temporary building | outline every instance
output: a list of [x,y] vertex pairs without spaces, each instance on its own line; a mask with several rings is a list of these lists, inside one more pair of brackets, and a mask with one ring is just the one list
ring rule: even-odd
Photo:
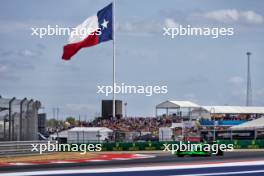
[[169,127],[162,127],[160,128],[159,129],[159,141],[171,141],[172,139],[172,137],[173,133],[171,128]]
[[169,115],[169,109],[174,109],[178,111],[182,111],[183,109],[187,110],[188,114],[190,115],[192,109],[195,109],[200,108],[200,105],[197,104],[189,101],[172,101],[166,100],[168,101],[165,101],[157,105],[156,104],[155,110],[156,108],[156,117],[158,113],[159,108],[160,109],[165,109],[166,111],[166,115]]
[[230,128],[233,130],[253,130],[260,129],[264,129],[264,116],[263,116],[259,118],[254,120],[243,123],[239,125],[233,126]]
[[95,142],[99,142],[104,141],[109,139],[109,137],[113,131],[111,129],[104,127],[76,127],[69,130],[68,131],[68,140],[67,138],[68,143],[80,143]]
[[166,108],[170,109],[185,108],[197,108],[201,107],[199,105],[189,101],[166,101],[164,102],[163,102],[157,105],[156,108],[159,109],[168,109]]
[[264,114],[264,107],[245,106],[203,106],[203,108],[212,114]]

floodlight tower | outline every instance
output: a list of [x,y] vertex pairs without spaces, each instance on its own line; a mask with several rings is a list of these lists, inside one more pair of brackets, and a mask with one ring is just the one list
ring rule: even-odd
[[252,104],[252,92],[251,81],[251,77],[250,62],[250,56],[252,53],[250,52],[245,53],[247,54],[247,87],[246,102],[246,106],[251,106]]

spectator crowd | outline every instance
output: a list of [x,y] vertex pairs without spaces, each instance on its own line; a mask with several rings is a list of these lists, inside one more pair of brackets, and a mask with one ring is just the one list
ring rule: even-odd
[[111,129],[114,131],[130,132],[132,131],[149,132],[154,133],[158,131],[160,127],[170,127],[172,122],[172,120],[171,118],[149,117],[137,117],[133,118],[132,117],[128,118],[114,119],[97,119],[92,122],[89,126],[104,127],[106,127]]

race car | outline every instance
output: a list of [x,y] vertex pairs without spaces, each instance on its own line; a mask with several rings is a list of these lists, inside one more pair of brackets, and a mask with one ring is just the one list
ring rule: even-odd
[[211,150],[213,149],[208,150],[208,146],[212,146],[215,147],[219,144],[212,144],[214,145],[210,144],[206,143],[207,144],[201,143],[199,143],[195,149],[191,150],[178,150],[174,153],[179,157],[190,156],[210,156],[214,155],[219,156],[223,156],[224,154],[224,153],[219,147],[215,148],[217,150]]

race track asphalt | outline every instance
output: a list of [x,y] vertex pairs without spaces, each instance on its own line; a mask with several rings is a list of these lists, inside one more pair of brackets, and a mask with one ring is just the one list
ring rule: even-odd
[[120,168],[125,167],[150,166],[176,165],[187,164],[199,164],[204,163],[204,164],[212,162],[228,162],[245,161],[264,160],[264,151],[252,151],[250,152],[227,152],[222,156],[198,157],[184,157],[178,158],[177,156],[166,153],[148,153],[148,154],[157,156],[153,158],[149,158],[130,160],[121,160],[123,161],[118,160],[97,162],[77,163],[50,164],[40,165],[34,165],[26,166],[28,165],[18,166],[12,166],[0,167],[0,173],[15,172],[33,171],[46,170],[55,170],[74,169],[76,170],[86,168],[84,169],[91,168],[89,169],[111,168],[116,167]]

